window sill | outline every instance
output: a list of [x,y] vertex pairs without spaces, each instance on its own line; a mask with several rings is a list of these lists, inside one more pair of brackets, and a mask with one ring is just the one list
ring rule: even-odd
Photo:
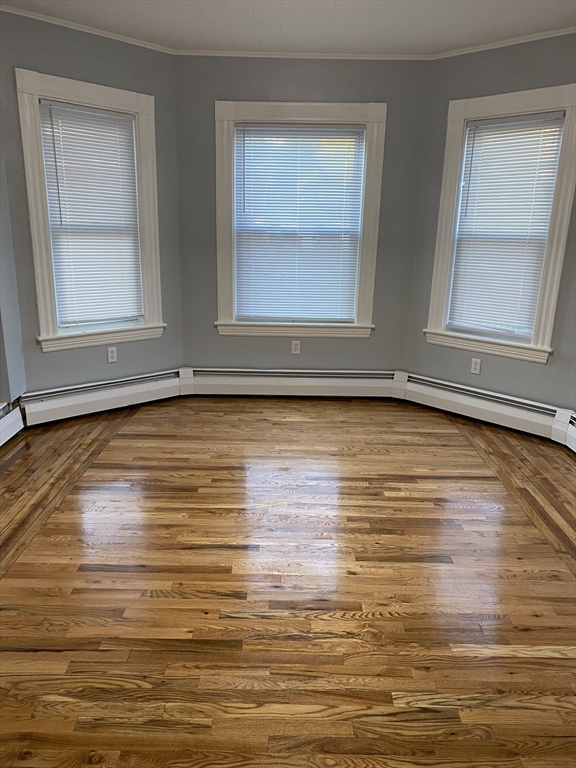
[[136,326],[129,328],[122,328],[102,330],[52,336],[42,336],[38,337],[43,352],[47,352],[95,346],[101,346],[111,343],[118,343],[158,338],[162,335],[166,324]]
[[504,341],[499,341],[440,330],[423,329],[428,343],[471,351],[480,352],[537,363],[546,364],[552,350],[548,347],[539,347],[531,345]]
[[294,337],[311,337],[358,338],[368,338],[374,326],[370,325],[320,323],[316,324],[294,323],[254,323],[232,322],[215,322],[219,335],[232,336],[271,336]]

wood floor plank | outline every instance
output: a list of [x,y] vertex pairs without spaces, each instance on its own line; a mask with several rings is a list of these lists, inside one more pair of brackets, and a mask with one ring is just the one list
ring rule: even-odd
[[569,449],[558,444],[519,434],[514,431],[487,425],[469,420],[451,416],[450,420],[457,426],[499,478],[507,489],[518,501],[534,523],[556,550],[566,556],[566,562],[576,574],[576,476],[574,458]]
[[27,768],[313,768],[567,768],[575,747],[576,646],[574,460],[564,449],[549,442],[404,403],[374,400],[197,397],[163,402],[26,430],[1,449],[0,460],[5,476],[3,531],[6,572],[0,584],[2,635],[0,643],[0,766]]
[[0,758],[5,768],[95,768],[116,768],[120,757],[120,750],[102,752],[95,750],[44,750],[11,748],[4,750],[0,747]]
[[0,577],[5,574],[18,555],[30,542],[53,511],[114,435],[133,415],[135,409],[123,409],[103,414],[71,420],[54,425],[25,430],[14,438],[15,445],[6,449],[7,461],[0,452],[0,477],[2,485],[2,506],[0,516]]

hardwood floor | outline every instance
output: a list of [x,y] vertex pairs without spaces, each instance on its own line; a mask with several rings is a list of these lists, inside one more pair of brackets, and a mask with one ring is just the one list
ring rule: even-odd
[[573,567],[575,519],[574,457],[560,445],[394,401],[198,397],[164,402],[27,430],[2,448],[5,505],[2,522],[6,574],[0,583],[2,618],[0,765],[4,768],[400,768],[573,768],[576,755],[574,724],[575,586]]
[[482,457],[498,476],[506,488],[515,498],[572,571],[576,574],[576,463],[572,452],[556,444],[518,432],[464,419],[453,419]]
[[0,517],[0,576],[2,576],[18,555],[26,546],[81,475],[108,443],[111,438],[135,411],[125,409],[83,418],[65,420],[41,428],[27,429],[0,449],[0,470],[2,474],[2,513]]

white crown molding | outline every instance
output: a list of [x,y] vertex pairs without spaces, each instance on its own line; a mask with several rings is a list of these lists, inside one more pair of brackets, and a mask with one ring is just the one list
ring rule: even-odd
[[485,44],[433,54],[377,54],[345,53],[311,53],[293,52],[198,50],[176,49],[122,35],[109,32],[92,27],[21,9],[5,6],[0,3],[0,11],[22,16],[142,47],[170,55],[183,56],[258,58],[357,60],[395,61],[404,60],[430,61],[484,51],[576,33],[576,27],[571,27],[523,36]]
[[223,51],[219,50],[209,51],[175,49],[171,52],[177,56],[188,56],[246,58],[262,58],[328,60],[391,60],[395,61],[410,60],[426,61],[430,59],[430,55],[422,54],[381,54],[339,53],[285,52],[259,51]]
[[427,57],[427,60],[436,60],[485,51],[551,38],[572,34],[576,33],[576,26],[555,30],[543,33],[538,33],[475,46],[434,54]]
[[111,39],[173,55],[175,51],[169,48],[152,43],[98,29],[92,27],[34,12],[5,6],[0,3],[0,11],[1,11],[49,23]]

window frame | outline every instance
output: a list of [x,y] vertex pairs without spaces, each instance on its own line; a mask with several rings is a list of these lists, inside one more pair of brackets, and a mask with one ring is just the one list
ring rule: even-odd
[[[449,101],[449,108],[435,255],[428,322],[424,332],[428,343],[545,364],[552,352],[551,346],[553,326],[576,180],[576,109],[576,85],[570,84],[560,86],[468,99]],[[447,330],[447,326],[455,252],[455,238],[458,213],[459,191],[468,121],[548,112],[563,110],[566,114],[551,216],[532,343],[517,342]]]
[[[95,346],[160,337],[166,325],[162,320],[160,275],[154,108],[154,96],[20,69],[16,69],[16,76],[31,230],[39,322],[39,341],[43,352]],[[62,330],[58,325],[49,218],[39,110],[40,99],[48,99],[68,104],[134,115],[140,250],[144,315],[144,322],[131,325],[124,323],[102,329]]]
[[[373,328],[372,319],[382,177],[387,104],[383,103],[320,103],[215,101],[216,142],[216,193],[218,320],[214,323],[220,335],[255,336],[345,337],[368,338]],[[356,317],[353,323],[321,323],[261,322],[236,321],[234,311],[235,286],[234,251],[234,137],[236,123],[311,124],[324,124],[363,125],[366,129],[365,174],[358,279]]]

